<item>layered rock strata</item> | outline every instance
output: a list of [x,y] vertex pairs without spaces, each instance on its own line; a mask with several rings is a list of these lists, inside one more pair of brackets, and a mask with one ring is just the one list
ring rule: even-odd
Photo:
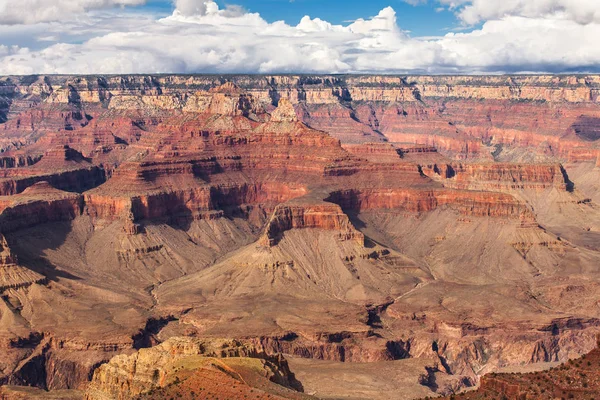
[[55,221],[67,221],[75,219],[81,212],[83,205],[83,197],[77,194],[61,191],[54,188],[46,182],[42,181],[26,189],[20,194],[12,196],[0,196],[0,231],[4,233],[12,232],[21,229]]

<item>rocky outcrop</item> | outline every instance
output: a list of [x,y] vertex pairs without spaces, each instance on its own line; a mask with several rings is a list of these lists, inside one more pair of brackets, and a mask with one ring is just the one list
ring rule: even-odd
[[299,335],[292,332],[278,336],[268,336],[257,338],[247,339],[248,342],[262,346],[268,354],[286,354],[297,357],[316,360],[355,363],[372,363],[410,358],[410,342],[401,340],[393,341],[375,338],[371,332],[347,332],[322,332],[309,336]]
[[296,112],[291,102],[287,99],[283,99],[278,102],[278,106],[276,110],[271,114],[271,122],[293,123],[298,121],[298,116],[297,118]]
[[[131,191],[136,187],[127,185],[121,187],[126,191],[122,194],[103,187],[85,194],[86,212],[95,219],[101,219],[112,220],[125,217],[132,221],[150,220],[173,216],[186,217],[190,220],[199,219],[211,219],[224,216],[223,210],[229,215],[239,214],[244,206],[273,205],[303,195],[307,190],[301,186],[280,184],[273,182],[260,184],[201,185],[187,189],[167,189],[141,190],[137,193]],[[116,178],[110,185],[117,183]]]
[[534,218],[526,205],[510,195],[488,192],[474,192],[454,190],[434,190],[426,191],[414,189],[389,189],[387,190],[349,190],[334,192],[325,200],[338,204],[346,211],[357,212],[376,209],[392,209],[419,213],[428,212],[446,206],[451,208],[465,215],[476,216],[486,216],[500,218]]
[[18,194],[38,182],[45,181],[57,189],[75,192],[82,192],[98,186],[106,180],[105,171],[99,166],[91,165],[91,159],[84,158],[82,154],[66,145],[50,149],[31,166],[20,168],[12,168],[0,173],[0,196],[8,196]]
[[46,182],[40,182],[26,189],[20,194],[12,196],[0,196],[0,232],[4,233],[13,232],[25,228],[49,222],[57,221],[70,220],[81,214],[83,203],[83,197],[75,193],[64,192],[54,188]]
[[29,286],[36,283],[43,283],[47,279],[43,276],[22,266],[18,265],[18,261],[17,256],[13,253],[9,247],[5,237],[0,233],[0,293],[8,289],[16,289]]
[[[457,399],[483,399],[492,396],[500,398],[529,399],[570,398],[575,399],[593,397],[600,389],[600,381],[598,371],[600,359],[600,349],[596,349],[578,359],[572,359],[565,363],[547,371],[527,373],[494,373],[482,376],[479,389],[473,392],[452,396]],[[597,344],[600,348],[600,336]]]
[[525,164],[503,163],[453,163],[451,164],[439,164],[422,165],[422,169],[428,176],[442,178],[444,186],[460,189],[483,190],[496,190],[541,189],[556,188],[565,191],[572,184],[565,175],[563,167],[558,164]]
[[[14,338],[0,343],[2,350],[12,356],[22,352],[22,358],[13,364],[13,359],[7,357],[5,366],[0,377],[1,385],[12,385],[22,387],[37,388],[41,391],[51,391],[46,393],[48,398],[63,391],[65,395],[77,394],[82,398],[82,393],[69,393],[70,389],[76,391],[84,389],[92,377],[93,372],[102,364],[107,363],[112,356],[125,349],[125,344],[100,345],[91,343],[82,343],[57,339],[51,336],[35,332],[28,337]],[[15,299],[14,292],[4,298]],[[20,398],[17,390],[14,398]],[[40,391],[32,391],[30,395],[36,394]]]
[[293,229],[314,228],[337,231],[339,239],[346,240],[354,240],[362,244],[364,241],[364,235],[355,229],[348,217],[337,204],[319,203],[321,204],[297,204],[291,203],[277,206],[268,222],[264,234],[259,243],[269,246],[275,246],[284,232]]
[[26,189],[40,182],[46,182],[58,189],[71,192],[78,192],[80,193],[95,187],[104,182],[105,178],[104,171],[98,167],[94,166],[92,167],[62,172],[29,176],[14,177],[6,178],[0,178],[0,196],[11,196],[22,192]]
[[175,373],[180,369],[196,369],[215,366],[234,376],[245,383],[240,373],[235,371],[235,366],[229,366],[227,360],[234,358],[250,363],[255,359],[264,368],[265,378],[282,386],[293,387],[296,383],[285,359],[279,355],[268,356],[261,347],[250,345],[234,340],[178,338],[173,338],[155,347],[148,349],[142,349],[130,356],[124,355],[114,357],[110,362],[101,366],[94,374],[92,381],[87,389],[85,398],[89,400],[112,399],[127,399],[145,394],[173,384]]
[[25,167],[33,165],[40,160],[42,156],[15,155],[14,155],[5,155],[0,157],[0,168],[4,169],[5,168],[16,168]]

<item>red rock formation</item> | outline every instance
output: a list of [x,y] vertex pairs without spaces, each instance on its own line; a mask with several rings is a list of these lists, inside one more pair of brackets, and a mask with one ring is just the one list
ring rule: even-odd
[[338,231],[339,238],[343,240],[355,240],[361,244],[364,242],[364,235],[357,231],[349,220],[347,216],[338,205],[325,203],[319,204],[296,204],[295,203],[280,205],[276,207],[268,223],[264,234],[260,241],[263,245],[272,246],[276,245],[278,241],[284,232],[292,229],[315,228]]
[[451,164],[432,164],[422,166],[422,170],[429,176],[442,178],[445,186],[461,189],[481,190],[518,189],[543,189],[555,187],[565,191],[570,182],[566,181],[563,167],[558,164],[525,164],[503,163],[481,163],[477,164],[453,163]]
[[342,147],[350,153],[359,157],[363,157],[372,162],[379,163],[385,162],[394,163],[398,163],[401,158],[402,150],[389,143],[367,143],[363,144],[344,144]]
[[7,196],[17,194],[38,182],[44,181],[56,188],[67,191],[80,192],[95,187],[104,182],[105,174],[101,167],[91,165],[90,160],[86,159],[78,152],[65,145],[50,149],[35,165],[23,168],[13,168],[0,172],[0,196]]
[[81,214],[83,199],[81,195],[61,191],[54,188],[46,182],[39,182],[26,189],[20,194],[12,196],[0,196],[0,232],[6,233],[33,226],[53,221],[70,220]]
[[48,182],[53,186],[65,191],[81,192],[94,187],[104,181],[104,171],[98,167],[87,168],[55,173],[36,175],[25,177],[13,177],[0,179],[0,196],[11,196],[22,192],[29,187],[40,182]]
[[29,166],[33,165],[40,160],[42,156],[13,155],[5,155],[0,158],[0,168],[16,168]]
[[520,202],[512,196],[504,194],[488,192],[474,192],[454,190],[427,190],[405,189],[391,189],[383,190],[374,189],[370,190],[348,190],[333,192],[327,200],[340,205],[344,210],[357,212],[376,209],[392,209],[420,213],[432,211],[439,207],[447,206],[456,210],[465,215],[498,217],[503,218],[533,218],[530,211],[525,204]]

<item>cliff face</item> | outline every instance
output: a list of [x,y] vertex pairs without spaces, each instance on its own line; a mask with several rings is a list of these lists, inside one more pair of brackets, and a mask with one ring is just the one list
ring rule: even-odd
[[518,219],[534,219],[526,205],[518,201],[510,195],[491,193],[475,193],[445,190],[441,191],[436,190],[428,191],[405,189],[399,190],[366,190],[362,191],[350,190],[332,193],[328,200],[341,206],[344,210],[358,212],[379,209],[399,210],[417,213],[429,212],[441,207],[448,206],[467,216],[483,216]]
[[10,196],[0,196],[0,231],[4,233],[13,232],[25,228],[56,221],[71,220],[80,215],[83,203],[83,199],[81,195],[62,191],[55,189],[46,182],[40,182],[30,187],[18,195]]
[[348,240],[352,239],[360,243],[364,242],[364,236],[353,227],[348,217],[339,206],[332,204],[328,204],[314,205],[309,203],[308,205],[294,204],[277,206],[267,224],[266,230],[260,242],[269,246],[273,246],[277,244],[284,232],[294,229],[315,228],[338,231],[341,239]]
[[234,388],[244,394],[304,398],[284,388],[292,380],[279,353],[332,362],[381,363],[381,369],[408,358],[434,359],[426,373],[422,368],[406,379],[434,395],[476,383],[482,374],[510,365],[544,361],[561,361],[590,350],[590,339],[600,328],[596,294],[600,287],[600,213],[594,199],[598,198],[600,79],[596,76],[399,77],[389,76],[45,76],[0,78],[0,357],[0,382],[54,390],[87,388],[87,398],[165,398],[188,395],[194,387]]
[[39,130],[47,131],[88,129],[104,136],[95,143],[111,144],[112,135],[125,139],[123,131],[117,132],[99,117],[107,106],[112,117],[136,111],[131,132],[125,136],[143,135],[144,128],[173,113],[194,113],[236,116],[257,116],[286,100],[294,105],[302,121],[317,129],[329,131],[344,142],[393,141],[432,145],[445,152],[463,158],[489,154],[486,144],[527,147],[540,146],[564,159],[589,158],[579,153],[587,150],[582,142],[596,141],[595,125],[600,88],[597,75],[588,77],[562,76],[437,77],[419,76],[406,77],[346,76],[234,76],[228,77],[176,76],[69,77],[65,76],[42,77],[35,81],[16,77],[4,78],[5,99],[11,98],[8,114],[14,117],[4,124],[5,131],[22,135]]
[[[495,373],[482,377],[480,388],[475,392],[457,395],[453,397],[459,399],[482,399],[491,396],[524,399],[548,399],[564,397],[569,398],[584,398],[593,397],[600,389],[600,383],[598,371],[598,363],[600,359],[600,350],[598,348],[577,359],[573,359],[548,371],[525,373]],[[600,348],[600,337],[597,344]]]
[[565,191],[572,184],[564,173],[564,169],[560,164],[548,165],[543,164],[489,163],[476,164],[458,163],[442,165],[432,164],[422,166],[422,170],[430,177],[442,179],[445,186],[462,189],[483,190],[508,190],[531,189],[543,190],[550,188],[557,188]]

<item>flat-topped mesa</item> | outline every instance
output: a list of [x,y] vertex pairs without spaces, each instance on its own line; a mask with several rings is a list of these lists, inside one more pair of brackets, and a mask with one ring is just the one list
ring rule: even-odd
[[134,223],[138,221],[185,215],[192,219],[201,219],[212,210],[211,204],[210,186],[190,188],[178,190],[168,189],[158,190],[136,194],[113,194],[103,191],[93,191],[85,194],[85,212],[92,217],[94,221],[101,220],[111,221],[118,219],[124,219],[124,229],[129,232],[133,232],[130,222]]
[[541,189],[556,188],[562,190],[566,190],[572,185],[564,173],[564,170],[560,164],[527,164],[505,163],[451,163],[449,164],[434,164],[422,165],[422,171],[430,177],[440,179],[444,186],[457,189],[486,190],[497,191],[495,190]]
[[81,153],[67,145],[62,144],[57,146],[50,144],[49,149],[45,150],[43,155],[36,156],[14,155],[14,157],[20,160],[22,165],[17,165],[18,168],[11,168],[0,172],[0,176],[4,177],[37,175],[89,167],[92,167],[92,160],[83,156]]
[[288,204],[282,204],[276,207],[259,242],[262,245],[270,247],[277,245],[282,238],[285,232],[294,229],[314,228],[334,231],[338,231],[338,238],[341,240],[353,240],[364,246],[364,235],[353,226],[348,217],[342,210],[339,205],[325,202],[313,203],[292,202]]
[[131,194],[155,190],[164,190],[174,188],[183,188],[206,183],[194,175],[194,166],[195,160],[183,158],[171,158],[169,159],[151,159],[140,161],[129,161],[122,164],[115,170],[110,180],[99,188],[104,191],[109,191],[114,194],[125,193],[131,193]]
[[46,279],[45,277],[33,271],[18,265],[18,258],[11,250],[5,237],[0,232],[0,293],[8,289],[16,289],[29,286],[36,283],[43,283]]
[[11,196],[21,193],[28,188],[40,182],[48,182],[54,187],[63,190],[82,193],[87,190],[95,187],[104,182],[106,178],[104,170],[97,166],[89,166],[87,167],[57,172],[43,172],[39,169],[39,174],[34,174],[33,171],[27,171],[28,175],[0,178],[0,196]]
[[124,219],[124,231],[133,234],[138,233],[139,227],[137,222],[168,217],[183,220],[215,219],[232,214],[244,213],[242,209],[259,206],[269,210],[277,204],[306,194],[306,189],[300,185],[277,183],[279,182],[232,183],[208,184],[203,182],[192,185],[184,179],[178,180],[176,175],[170,183],[180,182],[182,186],[148,187],[141,184],[133,192],[130,186],[111,182],[85,194],[86,213],[96,220],[107,220]]
[[13,195],[20,193],[27,188],[39,182],[48,182],[54,187],[64,191],[82,192],[97,186],[105,181],[106,177],[103,169],[99,166],[92,165],[90,159],[85,158],[82,154],[66,145],[63,145],[49,149],[40,160],[33,165],[28,167],[0,170],[0,196]]
[[24,190],[21,194],[10,196],[0,196],[0,233],[7,233],[45,223],[57,221],[71,220],[80,215],[83,205],[83,197],[76,193],[66,192],[56,189],[46,182],[39,182]]
[[441,189],[424,190],[407,188],[405,189],[368,189],[362,190],[356,189],[342,190],[334,192],[325,200],[340,205],[344,211],[358,212],[377,209],[385,209],[419,213],[432,211],[440,207],[447,206],[465,215],[481,217],[491,217],[517,219],[527,221],[534,218],[528,207],[510,195],[492,192],[472,192],[459,190]]

